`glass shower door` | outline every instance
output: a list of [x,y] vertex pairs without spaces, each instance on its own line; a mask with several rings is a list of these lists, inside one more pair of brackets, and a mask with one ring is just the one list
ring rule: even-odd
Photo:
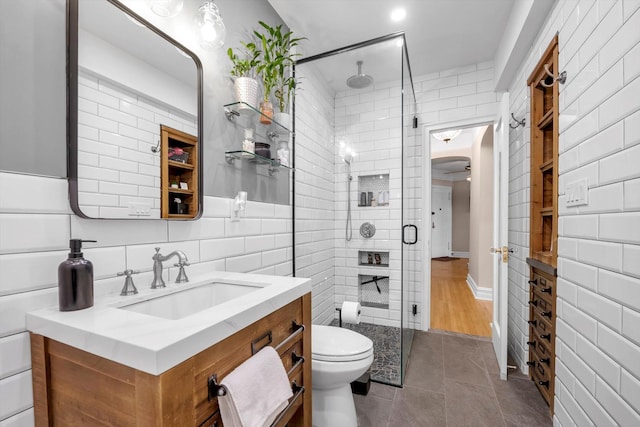
[[402,56],[402,200],[402,217],[401,262],[402,266],[401,279],[402,293],[401,382],[403,384],[412,342],[414,330],[419,323],[417,298],[419,294],[417,285],[420,278],[419,236],[418,229],[419,212],[418,208],[421,195],[421,154],[417,136],[417,122],[415,96],[408,57],[405,43],[403,43]]

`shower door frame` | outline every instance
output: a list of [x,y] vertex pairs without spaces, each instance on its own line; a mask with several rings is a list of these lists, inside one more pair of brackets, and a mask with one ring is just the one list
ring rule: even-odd
[[[297,60],[291,69],[295,79],[296,73],[296,66],[355,50],[398,38],[402,38],[402,49],[400,69],[400,84],[403,89],[401,97],[401,118],[403,122],[408,115],[404,110],[405,106],[404,79],[408,77],[413,95],[414,109],[413,113],[415,114],[416,102],[415,92],[409,59],[405,33],[401,31],[343,47]],[[405,343],[405,322],[409,315],[409,307],[405,307],[405,284],[408,279],[405,269],[405,246],[400,238],[401,252],[400,282],[401,286],[401,311],[400,326],[401,332],[400,355],[400,384],[388,383],[390,385],[403,387],[406,368],[411,343]],[[296,278],[296,218],[295,214],[296,174],[295,162],[296,138],[296,105],[294,92],[292,107],[292,136],[291,159],[292,172],[291,179],[291,205],[292,227],[292,275]],[[403,233],[403,229],[406,212],[404,200],[406,196],[404,185],[406,177],[404,173],[405,165],[405,124],[401,121],[401,148],[402,152],[401,181],[401,214],[400,233]],[[414,115],[410,121],[417,126]],[[408,76],[405,76],[405,58]],[[415,245],[414,249],[419,249],[420,245]],[[411,330],[411,338],[413,335],[413,330]],[[405,356],[405,345],[407,349]]]

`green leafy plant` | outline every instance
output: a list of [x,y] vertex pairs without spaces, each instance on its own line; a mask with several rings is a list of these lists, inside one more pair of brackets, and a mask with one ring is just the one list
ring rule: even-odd
[[299,41],[306,39],[305,37],[295,38],[291,30],[283,34],[282,25],[273,27],[260,20],[259,25],[266,30],[267,33],[253,32],[260,42],[262,49],[262,54],[261,61],[257,68],[258,73],[262,80],[264,88],[263,99],[268,102],[272,90],[278,102],[279,108],[281,112],[285,112],[286,107],[297,86],[297,82],[291,71],[293,65],[298,54],[292,53],[292,48],[299,45]]
[[231,75],[237,77],[243,77],[256,78],[258,72],[258,68],[261,63],[260,58],[261,52],[258,48],[256,43],[252,41],[248,43],[242,42],[241,43],[243,47],[241,55],[235,54],[232,48],[227,49],[227,54],[233,65],[230,72]]

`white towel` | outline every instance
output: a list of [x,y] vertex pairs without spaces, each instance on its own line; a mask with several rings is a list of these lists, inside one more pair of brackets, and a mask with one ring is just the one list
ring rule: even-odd
[[280,413],[288,404],[288,399],[293,395],[290,382],[281,360],[278,354],[273,347],[267,346],[239,366],[224,378],[221,383],[226,388],[226,395],[218,397],[221,416],[225,427],[261,427],[270,426]]

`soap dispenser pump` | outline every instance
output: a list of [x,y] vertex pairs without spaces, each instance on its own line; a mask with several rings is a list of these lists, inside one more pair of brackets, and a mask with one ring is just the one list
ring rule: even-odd
[[94,300],[93,273],[93,267],[92,263],[84,258],[81,251],[83,242],[97,242],[94,240],[70,239],[69,245],[70,249],[67,260],[62,262],[59,266],[58,271],[58,277],[59,311],[71,311],[84,309],[93,306]]

